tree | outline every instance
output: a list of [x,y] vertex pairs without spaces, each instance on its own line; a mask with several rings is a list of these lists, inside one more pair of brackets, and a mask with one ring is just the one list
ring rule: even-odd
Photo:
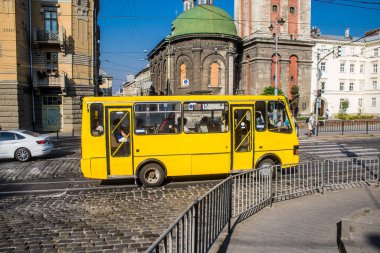
[[341,108],[344,113],[346,114],[347,110],[349,107],[349,101],[350,100],[346,99],[341,103]]
[[293,85],[291,89],[291,95],[292,99],[290,101],[290,108],[293,114],[294,116],[295,114],[295,117],[298,112],[300,97],[299,90],[299,86],[297,85]]
[[[273,86],[269,86],[265,87],[263,92],[262,95],[274,95],[274,90],[275,90]],[[280,89],[278,89],[278,95],[284,95],[282,90]]]

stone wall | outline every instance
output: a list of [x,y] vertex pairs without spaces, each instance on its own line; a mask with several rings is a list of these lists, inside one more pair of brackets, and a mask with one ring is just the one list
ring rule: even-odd
[[[164,44],[159,47],[154,55],[150,57],[153,86],[158,94],[168,94],[183,95],[192,93],[203,92],[218,95],[222,95],[233,94],[233,86],[236,80],[236,75],[234,69],[230,70],[230,67],[234,68],[236,56],[236,49],[238,41],[237,37],[230,37],[198,35],[187,38],[175,39],[169,43]],[[212,63],[218,63],[220,67],[220,81],[218,87],[210,87],[209,68]],[[187,87],[182,85],[181,80],[180,68],[182,64],[186,64],[186,78],[190,81]],[[168,93],[168,87],[171,87]]]
[[[258,95],[262,93],[265,87],[272,85],[272,56],[275,55],[275,45],[273,40],[256,38],[244,43],[241,65],[241,73],[239,85],[239,89],[241,93],[247,94],[247,87],[250,87],[249,94]],[[313,44],[309,42],[296,41],[292,40],[280,40],[278,46],[278,53],[280,57],[279,66],[280,72],[279,87],[283,90],[284,94],[288,97],[290,93],[289,80],[289,58],[294,55],[298,57],[298,83],[300,90],[300,94],[301,98],[299,106],[300,111],[305,112],[309,111],[310,105],[309,97],[311,90],[311,75],[312,53],[312,48]],[[249,86],[247,84],[247,70],[250,71],[250,78],[251,82]],[[247,68],[249,66],[249,70]]]
[[32,112],[31,91],[30,87],[26,84],[19,83],[14,81],[1,81],[0,86],[0,126],[3,130],[6,129],[33,129],[32,122]]

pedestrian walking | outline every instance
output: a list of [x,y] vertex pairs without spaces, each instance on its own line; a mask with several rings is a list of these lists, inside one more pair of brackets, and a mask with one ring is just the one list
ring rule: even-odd
[[310,113],[309,117],[306,120],[308,127],[308,136],[311,137],[312,133],[313,135],[314,129],[314,117],[313,113]]
[[329,117],[329,110],[327,109],[325,113],[325,119],[327,120]]

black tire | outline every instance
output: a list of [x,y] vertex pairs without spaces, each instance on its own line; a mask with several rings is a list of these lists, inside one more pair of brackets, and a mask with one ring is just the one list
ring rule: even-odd
[[[272,159],[268,158],[267,158],[262,161],[261,161],[257,167],[257,169],[259,169],[260,174],[264,176],[269,176],[271,173],[271,167],[276,164]],[[276,171],[275,170],[272,177],[276,177],[275,176]]]
[[31,156],[31,155],[30,151],[26,148],[20,148],[16,150],[14,155],[15,159],[21,162],[25,162],[29,160],[30,160]]
[[156,187],[160,186],[164,182],[165,176],[164,172],[161,166],[157,164],[153,163],[148,163],[150,164],[147,164],[141,169],[140,174],[140,179],[143,185],[147,187]]

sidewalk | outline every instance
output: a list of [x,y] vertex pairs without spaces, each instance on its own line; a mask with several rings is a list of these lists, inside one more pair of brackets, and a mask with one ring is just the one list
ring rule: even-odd
[[[233,253],[237,252],[242,253],[274,253],[281,252],[286,253],[290,252],[295,253],[321,252],[326,253],[334,252],[338,253],[337,238],[337,226],[341,219],[350,215],[360,209],[366,207],[374,209],[380,209],[380,188],[376,187],[370,187],[366,188],[358,188],[342,190],[335,192],[328,192],[324,195],[315,195],[303,197],[274,204],[272,208],[267,207],[242,222],[237,224],[230,238],[227,238],[218,253]],[[380,252],[380,246],[374,242],[370,237],[359,245],[360,251],[356,252]],[[380,238],[380,231],[376,236]]]
[[317,137],[316,135],[309,137],[307,136],[308,130],[303,128],[300,131],[299,140],[303,140],[311,138],[318,139],[328,139],[335,138],[333,139],[340,138],[353,138],[358,137],[367,138],[376,137],[380,137],[380,131],[370,131],[368,134],[364,132],[358,131],[346,132],[345,131],[343,136],[340,132],[319,132]]

